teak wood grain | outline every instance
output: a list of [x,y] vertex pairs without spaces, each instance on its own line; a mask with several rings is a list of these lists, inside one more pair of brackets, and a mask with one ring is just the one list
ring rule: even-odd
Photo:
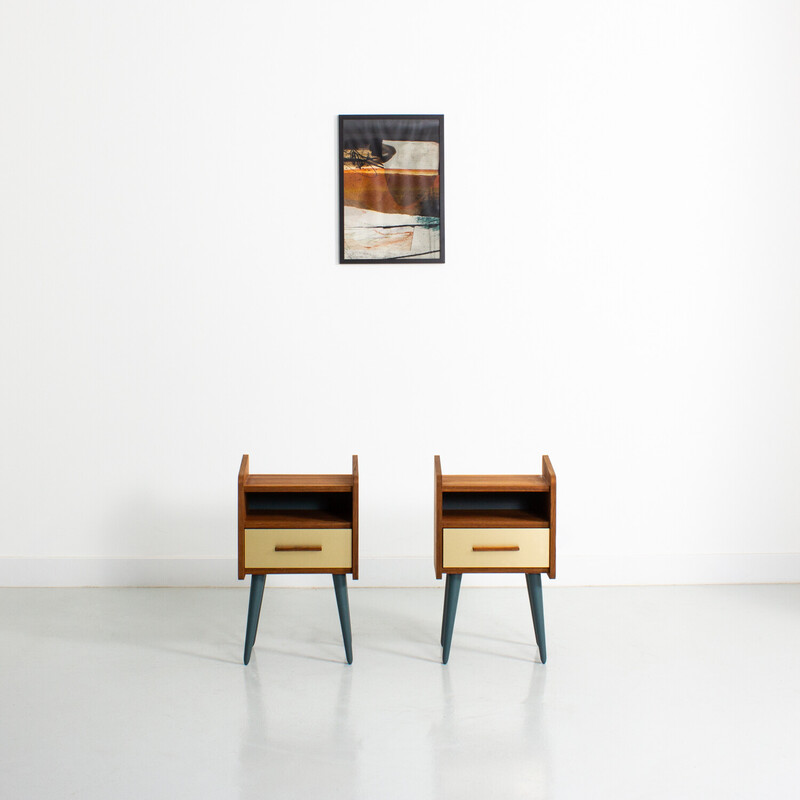
[[550,567],[548,573],[549,579],[554,579],[556,572],[556,550],[555,546],[556,534],[556,476],[552,464],[548,455],[543,455],[542,460],[542,468],[543,476],[549,481],[550,487]]
[[548,492],[550,487],[549,482],[541,475],[445,475],[442,479],[442,488],[444,492],[478,492],[482,491],[501,492]]
[[443,575],[451,574],[474,573],[530,573],[549,574],[549,567],[535,568],[503,567],[493,567],[489,568],[483,567],[443,567]]
[[359,488],[358,459],[357,455],[353,455],[352,458],[352,559],[352,575],[354,580],[358,578],[358,573],[359,563],[358,559],[359,545],[359,524],[358,520],[359,506]]
[[442,487],[443,483],[442,476],[440,458],[439,454],[434,456],[434,499],[435,503],[434,554],[435,573],[438,579],[442,578],[443,550],[443,543],[442,530],[443,526],[442,517]]
[[245,578],[244,563],[245,565],[244,540],[245,506],[244,487],[244,483],[249,473],[249,454],[244,454],[242,459],[238,476],[237,496],[238,500],[238,578],[241,580]]
[[258,568],[247,569],[247,575],[290,574],[352,574],[352,568],[313,568],[309,567],[299,568],[282,568],[272,567],[268,569]]
[[322,552],[322,545],[275,545],[273,549],[277,552]]
[[549,524],[548,519],[524,511],[499,509],[495,510],[446,510],[441,513],[441,523],[443,528],[547,528]]
[[307,528],[312,529],[319,528],[338,529],[351,527],[351,522],[334,514],[318,510],[296,510],[283,512],[250,512],[246,517],[246,528],[260,528],[264,529],[275,528],[279,529],[286,528]]
[[518,552],[520,549],[518,545],[508,545],[506,546],[472,546],[472,552]]
[[284,474],[271,475],[265,474],[256,474],[247,476],[244,482],[244,489],[245,493],[282,492],[351,492],[353,485],[353,475],[340,474],[328,475],[306,475]]

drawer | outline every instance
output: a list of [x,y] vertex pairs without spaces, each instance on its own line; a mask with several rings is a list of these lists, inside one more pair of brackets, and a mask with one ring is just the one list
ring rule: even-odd
[[352,534],[350,529],[245,529],[244,555],[245,569],[329,569],[352,568]]
[[446,528],[443,532],[443,565],[444,569],[465,568],[481,568],[489,570],[499,568],[512,569],[549,568],[549,528],[494,528],[490,529],[472,528]]

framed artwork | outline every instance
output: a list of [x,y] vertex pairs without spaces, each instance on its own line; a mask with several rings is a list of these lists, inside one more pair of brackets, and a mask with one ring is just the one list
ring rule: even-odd
[[444,263],[443,148],[443,115],[339,115],[340,200],[340,263],[393,263],[397,262]]

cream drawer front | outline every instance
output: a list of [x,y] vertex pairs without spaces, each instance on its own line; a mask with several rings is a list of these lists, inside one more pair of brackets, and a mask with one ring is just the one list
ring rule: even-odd
[[443,568],[549,568],[549,528],[469,529],[452,529],[443,530]]
[[300,569],[307,568],[350,568],[352,564],[352,534],[350,529],[245,529],[245,569],[274,568]]

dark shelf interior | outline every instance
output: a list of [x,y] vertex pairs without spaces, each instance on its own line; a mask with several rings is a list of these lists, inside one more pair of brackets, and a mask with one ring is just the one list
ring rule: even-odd
[[245,495],[246,513],[245,524],[253,526],[288,527],[352,527],[352,494],[339,492],[273,492],[250,492]]
[[549,494],[540,492],[511,492],[472,491],[468,492],[446,492],[442,494],[442,527],[458,528],[477,527],[549,527]]

